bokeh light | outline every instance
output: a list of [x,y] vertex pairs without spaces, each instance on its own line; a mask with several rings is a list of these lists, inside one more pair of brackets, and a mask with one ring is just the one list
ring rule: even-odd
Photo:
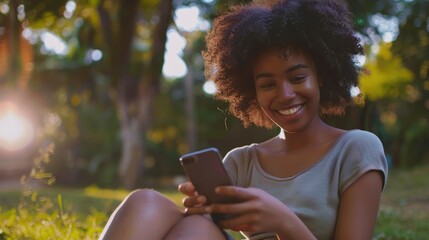
[[211,95],[215,94],[217,90],[215,85],[213,81],[209,80],[204,83],[203,88],[204,92],[210,95]]
[[2,102],[4,103],[0,103],[0,148],[11,151],[16,151],[22,149],[32,142],[34,138],[34,127],[30,121],[22,116],[17,110],[15,106],[11,103],[7,102]]

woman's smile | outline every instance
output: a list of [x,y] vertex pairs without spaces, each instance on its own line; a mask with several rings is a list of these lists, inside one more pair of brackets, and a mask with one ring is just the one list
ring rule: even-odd
[[299,111],[305,106],[303,105],[297,105],[299,106],[295,106],[287,109],[283,109],[277,110],[280,114],[287,116],[289,116],[293,115]]

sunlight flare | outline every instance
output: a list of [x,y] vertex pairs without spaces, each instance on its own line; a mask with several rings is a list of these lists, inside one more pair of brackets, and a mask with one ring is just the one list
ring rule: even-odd
[[0,104],[0,147],[5,150],[14,151],[21,149],[25,147],[33,140],[34,136],[34,128],[29,120],[23,117],[9,104]]

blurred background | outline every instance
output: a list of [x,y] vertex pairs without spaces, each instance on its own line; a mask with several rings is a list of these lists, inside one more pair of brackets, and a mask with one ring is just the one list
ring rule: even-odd
[[[201,52],[204,48],[204,38],[214,16],[231,4],[248,1],[204,0],[54,0],[0,0],[0,183],[4,184],[17,182],[34,168],[34,164],[44,163],[44,171],[40,177],[54,177],[57,185],[71,187],[96,186],[102,188],[123,188],[175,186],[183,174],[177,158],[182,154],[207,147],[218,147],[223,155],[232,148],[266,139],[277,134],[278,130],[267,130],[252,127],[245,129],[238,120],[229,114],[224,103],[213,99],[214,87],[210,79],[204,79]],[[390,168],[406,168],[429,164],[429,2],[425,0],[389,0],[377,1],[349,0],[353,22],[366,50],[366,57],[355,59],[369,74],[361,75],[361,86],[351,90],[354,96],[364,95],[364,101],[348,109],[345,116],[325,119],[332,124],[346,129],[357,128],[373,131],[383,141]]]

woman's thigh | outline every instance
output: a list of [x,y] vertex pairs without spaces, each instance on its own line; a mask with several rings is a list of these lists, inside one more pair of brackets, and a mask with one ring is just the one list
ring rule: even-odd
[[165,240],[177,240],[181,239],[192,240],[199,240],[203,239],[208,240],[225,240],[226,238],[223,231],[216,225],[213,222],[208,216],[198,215],[191,215],[185,217],[178,222],[171,230],[166,237]]

